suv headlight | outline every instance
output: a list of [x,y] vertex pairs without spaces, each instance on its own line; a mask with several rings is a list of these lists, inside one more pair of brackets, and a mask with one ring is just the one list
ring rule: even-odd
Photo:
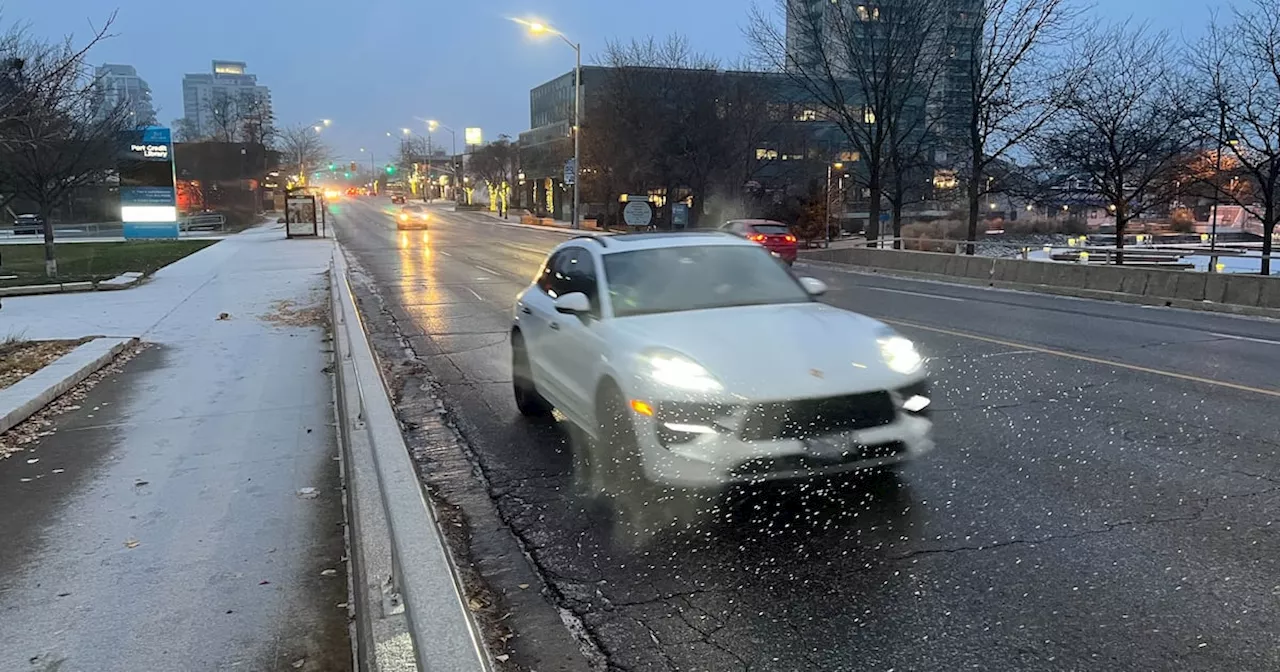
[[721,390],[722,385],[705,367],[682,355],[671,352],[658,351],[643,354],[642,371],[654,382],[678,389],[705,392]]
[[923,358],[916,349],[912,341],[895,333],[889,332],[877,339],[883,361],[893,371],[904,374],[914,374],[923,367]]

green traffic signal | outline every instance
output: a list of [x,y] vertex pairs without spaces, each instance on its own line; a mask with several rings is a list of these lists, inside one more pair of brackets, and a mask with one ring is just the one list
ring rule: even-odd
[[395,171],[395,167],[389,164],[386,168],[386,172],[389,174],[393,174]]
[[329,169],[330,171],[334,171],[336,168],[335,164],[334,163],[330,163],[329,165]]
[[344,176],[346,179],[350,179],[351,178],[351,174],[350,172],[346,172],[345,171]]

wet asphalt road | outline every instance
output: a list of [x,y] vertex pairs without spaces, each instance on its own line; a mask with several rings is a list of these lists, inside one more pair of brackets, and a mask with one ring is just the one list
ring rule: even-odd
[[826,301],[894,323],[929,356],[936,398],[937,451],[893,477],[785,487],[738,495],[717,519],[638,543],[616,533],[604,511],[574,496],[564,431],[524,423],[510,398],[508,333],[512,300],[563,234],[502,226],[475,214],[441,212],[427,241],[419,233],[397,234],[384,202],[360,201],[337,205],[339,239],[378,286],[418,357],[426,362],[485,476],[499,511],[552,588],[549,597],[587,627],[587,640],[618,670],[1280,670],[1273,634],[1280,626],[1280,536],[1274,523],[1280,504],[1280,325],[1272,322],[806,268],[833,287]]

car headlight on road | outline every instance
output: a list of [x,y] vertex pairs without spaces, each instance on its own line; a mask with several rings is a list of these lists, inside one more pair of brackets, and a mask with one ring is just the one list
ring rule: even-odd
[[923,358],[909,339],[893,333],[888,333],[877,339],[882,358],[888,367],[894,371],[904,374],[910,374],[915,373],[923,367]]
[[659,351],[644,354],[644,367],[649,378],[658,383],[670,387],[685,390],[705,392],[720,390],[723,386],[703,366],[677,353]]

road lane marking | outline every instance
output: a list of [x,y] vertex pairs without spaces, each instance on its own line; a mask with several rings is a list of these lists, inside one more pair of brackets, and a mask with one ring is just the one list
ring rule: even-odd
[[475,299],[481,300],[479,301],[484,301],[483,297],[469,287],[465,288],[477,298]]
[[923,330],[951,336],[995,344],[1016,349],[1026,350],[1060,357],[1187,381],[1199,383],[1280,398],[1280,390],[1260,388],[1142,366],[1076,353],[1009,341],[970,333],[929,326],[898,320],[879,318],[883,322],[899,326]]
[[1280,345],[1280,341],[1257,338],[1218,333],[1213,332],[1209,332],[1209,335],[1220,338],[1244,341],[1273,345]]
[[902,294],[919,297],[923,297],[948,301],[959,302],[966,302],[966,299],[926,293],[870,286],[856,286],[857,289],[864,289]]
[[439,255],[440,254],[447,257],[451,257],[452,255],[448,252],[443,251],[439,251]]
[[477,269],[495,276],[502,275],[498,272],[476,264],[475,266]]

